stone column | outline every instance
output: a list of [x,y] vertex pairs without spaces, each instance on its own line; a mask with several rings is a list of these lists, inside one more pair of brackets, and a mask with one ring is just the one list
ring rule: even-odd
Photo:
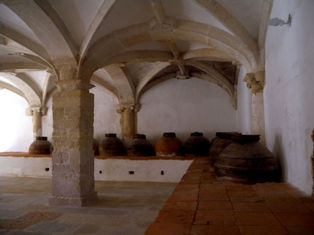
[[264,109],[263,92],[265,77],[265,71],[258,71],[260,72],[252,73],[248,73],[244,79],[247,83],[248,88],[251,89],[252,95],[251,105],[252,109],[251,117],[252,125],[252,134],[259,134],[262,143],[265,143],[265,124]]
[[32,116],[33,128],[33,134],[35,138],[38,136],[42,136],[42,112],[41,107],[30,107],[27,112],[28,114],[28,115]]
[[121,127],[122,135],[123,140],[127,142],[133,138],[134,134],[136,134],[137,130],[137,113],[139,110],[139,105],[137,104],[119,104],[117,111],[121,115],[120,122]]
[[69,69],[60,75],[61,79],[58,83],[58,91],[53,98],[53,140],[54,148],[52,160],[53,165],[52,188],[52,197],[50,201],[51,205],[82,206],[91,200],[96,199],[96,193],[94,187],[94,156],[92,148],[93,134],[94,102],[94,96],[88,91],[91,87],[89,83],[76,79],[67,79],[67,75],[70,77],[75,77],[75,69]]

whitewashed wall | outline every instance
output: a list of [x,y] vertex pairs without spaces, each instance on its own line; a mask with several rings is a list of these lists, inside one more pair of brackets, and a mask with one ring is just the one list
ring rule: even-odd
[[116,111],[118,103],[118,100],[110,93],[103,88],[97,86],[90,90],[94,95],[95,104],[94,119],[94,135],[100,142],[104,137],[104,133],[117,133],[119,137],[121,133],[120,122],[120,116]]
[[246,84],[243,80],[247,72],[246,71],[242,66],[239,73],[237,89],[237,123],[238,131],[244,134],[250,134],[251,132],[251,93],[249,89],[247,88]]
[[26,116],[26,109],[29,107],[25,99],[10,91],[4,89],[0,91],[0,108],[1,112],[0,119],[0,151],[27,151],[30,144],[33,140],[32,124],[32,120],[30,116]]
[[181,80],[171,79],[164,82],[151,89],[141,97],[141,109],[138,115],[138,132],[146,134],[153,140],[159,138],[163,132],[176,132],[178,137],[183,141],[189,136],[191,132],[200,131],[210,138],[214,137],[215,131],[234,131],[236,128],[236,111],[233,107],[229,96],[224,90],[217,86],[206,81],[195,78],[187,80]]
[[312,176],[310,158],[312,154],[313,146],[312,142],[310,138],[311,131],[314,127],[314,107],[313,103],[314,97],[314,28],[314,0],[275,0],[271,16],[287,19],[289,13],[292,14],[292,26],[273,27],[269,26],[266,44],[266,84],[264,96],[265,106],[266,136],[268,147],[276,154],[281,157],[285,180],[307,193],[310,194],[312,190]]

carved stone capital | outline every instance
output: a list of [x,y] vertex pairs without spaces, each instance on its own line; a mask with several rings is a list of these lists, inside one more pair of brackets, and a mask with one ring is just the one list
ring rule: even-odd
[[265,71],[258,71],[260,72],[252,73],[247,73],[244,79],[244,80],[247,84],[247,86],[251,91],[254,94],[258,94],[256,93],[262,92],[265,84]]
[[140,110],[141,106],[140,104],[119,104],[117,107],[117,112],[121,114],[122,113],[127,110],[131,110],[135,112],[138,112]]
[[26,115],[31,116],[33,116],[35,114],[40,114],[42,116],[46,115],[48,110],[48,108],[46,107],[32,106],[26,109]]
[[89,81],[82,80],[76,79],[68,79],[64,80],[60,80],[57,82],[57,86],[59,91],[63,91],[80,90],[88,90],[94,87]]

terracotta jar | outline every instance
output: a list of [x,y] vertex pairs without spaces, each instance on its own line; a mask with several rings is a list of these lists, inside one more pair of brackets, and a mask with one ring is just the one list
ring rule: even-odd
[[32,143],[29,148],[29,153],[32,154],[51,154],[52,150],[52,145],[47,139],[47,137],[39,136],[37,136],[35,140]]
[[100,145],[100,155],[105,156],[122,156],[126,154],[125,148],[123,142],[113,133],[107,133],[109,134],[105,134],[105,138],[102,141]]
[[208,156],[209,152],[210,143],[208,139],[203,136],[203,133],[199,132],[193,132],[195,133],[191,133],[190,137],[187,139],[183,146],[184,155],[189,156]]
[[98,156],[99,154],[99,144],[97,140],[97,139],[94,138],[93,141],[93,151],[95,156]]
[[181,153],[181,148],[182,144],[180,140],[177,138],[175,133],[173,132],[165,132],[162,137],[158,140],[155,146],[156,154],[158,156],[163,156],[168,157],[179,156]]
[[228,145],[232,143],[232,140],[235,135],[239,135],[239,133],[235,132],[216,132],[216,137],[212,140],[212,144],[209,153],[211,163],[214,164],[217,159],[218,159],[219,155]]
[[142,134],[136,134],[129,144],[127,150],[128,155],[133,156],[154,156],[155,154],[153,145],[146,139],[146,135]]
[[273,155],[264,145],[259,142],[259,135],[238,135],[231,144],[228,145],[221,153],[219,157],[215,163],[215,171],[217,175],[225,178],[243,182],[248,183],[264,182],[269,181],[273,181],[278,180],[278,163],[276,159]]

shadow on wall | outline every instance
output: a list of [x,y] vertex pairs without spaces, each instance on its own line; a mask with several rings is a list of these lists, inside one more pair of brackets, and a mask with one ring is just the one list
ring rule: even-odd
[[286,174],[285,170],[287,165],[285,160],[283,156],[282,138],[283,137],[278,134],[276,134],[275,137],[273,150],[273,154],[277,157],[279,164],[281,179],[282,180],[286,178]]

